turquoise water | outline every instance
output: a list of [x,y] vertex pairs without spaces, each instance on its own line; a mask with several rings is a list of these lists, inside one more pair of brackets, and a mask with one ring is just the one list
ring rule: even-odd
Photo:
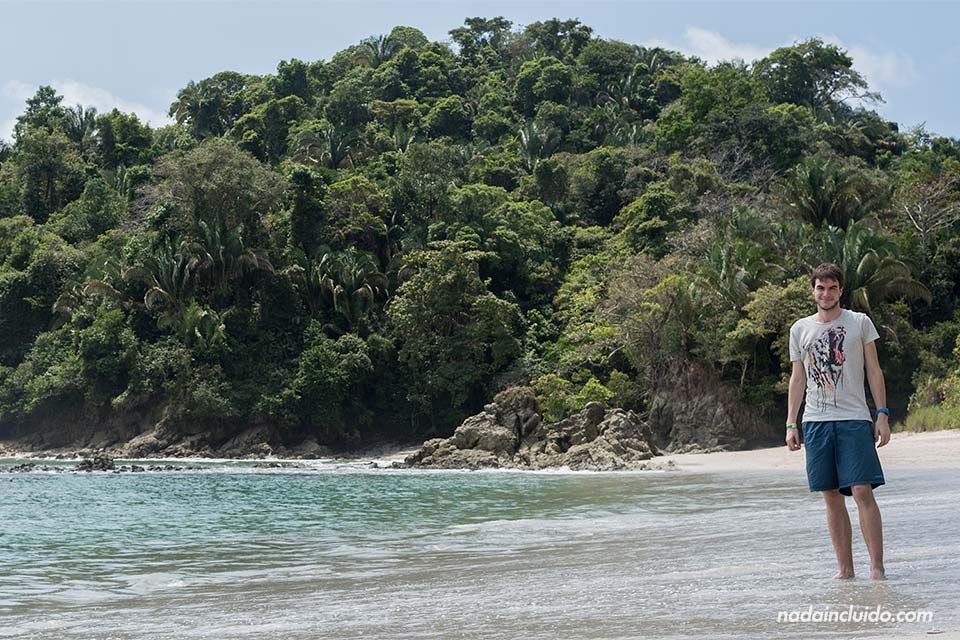
[[[317,463],[305,470],[253,470],[249,465],[213,462],[202,471],[128,474],[0,474],[0,638],[553,638],[838,637],[889,636],[956,628],[960,547],[954,527],[960,502],[960,472],[887,471],[890,484],[877,492],[885,520],[889,582],[832,581],[834,566],[819,498],[809,495],[795,472],[712,475],[679,472],[597,473],[449,472],[373,469],[365,465]],[[845,609],[850,605],[891,610],[926,610],[934,613],[933,623],[777,623],[778,610]],[[861,539],[855,539],[855,559],[859,573],[867,573],[866,552]]]

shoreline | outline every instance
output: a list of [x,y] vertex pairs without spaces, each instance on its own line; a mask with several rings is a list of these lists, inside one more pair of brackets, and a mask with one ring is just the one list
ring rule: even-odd
[[[657,455],[649,460],[663,465],[672,465],[671,470],[682,472],[721,473],[752,471],[785,471],[803,473],[805,458],[803,452],[790,452],[783,446],[749,450]],[[879,450],[881,461],[884,467],[937,469],[956,468],[960,453],[960,430],[944,430],[931,432],[898,432],[893,434],[890,443]],[[419,445],[412,444],[385,443],[360,450],[313,458],[274,456],[255,456],[232,458],[208,458],[197,456],[128,458],[116,455],[116,460],[148,460],[160,462],[182,461],[293,462],[311,460],[350,463],[368,461],[380,468],[403,462],[405,458],[419,450]],[[80,460],[84,454],[93,455],[95,450],[62,448],[28,452],[16,451],[0,443],[0,459],[53,460]]]

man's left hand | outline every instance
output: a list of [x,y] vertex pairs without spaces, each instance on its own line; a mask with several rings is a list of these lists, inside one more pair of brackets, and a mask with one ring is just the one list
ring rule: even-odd
[[886,414],[880,413],[877,417],[875,424],[875,440],[877,448],[883,447],[889,442],[891,435],[889,424],[889,420]]

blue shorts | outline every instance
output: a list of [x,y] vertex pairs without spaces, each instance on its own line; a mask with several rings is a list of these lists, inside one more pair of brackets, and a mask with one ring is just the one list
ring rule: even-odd
[[871,421],[857,420],[842,421],[802,422],[803,442],[806,449],[806,468],[810,492],[839,489],[841,494],[851,496],[853,485],[869,484],[874,488],[886,484],[875,445],[874,425]]

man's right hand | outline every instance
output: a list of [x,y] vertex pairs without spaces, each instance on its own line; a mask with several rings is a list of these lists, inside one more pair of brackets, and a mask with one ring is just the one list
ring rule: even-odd
[[795,429],[788,429],[785,440],[788,450],[793,451],[799,450],[801,447],[798,429],[794,428]]

